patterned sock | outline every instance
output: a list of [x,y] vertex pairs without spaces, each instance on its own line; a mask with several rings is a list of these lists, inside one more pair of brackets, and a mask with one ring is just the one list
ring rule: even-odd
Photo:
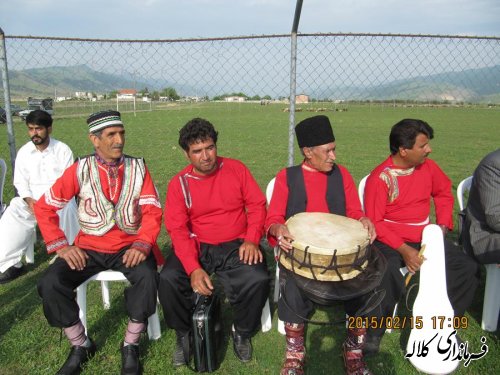
[[285,355],[286,359],[293,359],[298,361],[303,362],[305,357],[304,332],[304,323],[291,323],[285,322],[286,344],[286,353]]
[[146,324],[142,322],[138,322],[131,320],[129,320],[126,332],[124,341],[125,345],[128,344],[137,345],[139,342],[140,337],[141,333],[145,331],[146,327]]
[[363,349],[365,345],[366,337],[366,328],[348,329],[347,337],[343,345],[343,352],[344,362],[346,369],[346,375],[372,375],[363,359]]
[[357,328],[355,329],[349,329],[348,331],[347,338],[345,342],[346,349],[349,350],[362,350],[364,346],[366,338],[366,328]]
[[85,333],[85,329],[81,321],[77,321],[79,322],[70,327],[64,328],[64,332],[66,336],[70,342],[72,346],[86,346],[85,344],[91,345],[90,344],[90,340],[88,340],[88,338]]

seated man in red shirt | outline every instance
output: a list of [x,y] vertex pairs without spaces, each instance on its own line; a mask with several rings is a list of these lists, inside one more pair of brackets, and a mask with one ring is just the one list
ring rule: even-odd
[[264,196],[247,167],[238,160],[217,156],[217,133],[211,123],[204,119],[196,118],[189,121],[179,132],[179,142],[190,164],[173,177],[168,186],[165,207],[165,226],[171,237],[174,252],[168,259],[160,275],[159,296],[167,325],[176,330],[177,344],[173,360],[174,367],[186,364],[182,346],[189,344],[191,315],[194,303],[193,294],[211,295],[214,288],[209,275],[216,274],[234,311],[234,322],[232,331],[233,345],[236,356],[243,362],[250,361],[252,354],[251,337],[259,327],[261,313],[269,294],[269,278],[266,264],[258,244],[263,234],[263,226],[266,213]]
[[[277,243],[281,251],[290,252],[294,238],[285,223],[290,217],[301,212],[316,212],[336,214],[359,220],[368,231],[372,242],[376,236],[374,225],[363,213],[356,186],[352,177],[346,168],[335,163],[336,157],[336,143],[332,128],[328,117],[320,115],[302,120],[295,128],[297,141],[305,160],[300,165],[284,169],[277,174],[265,224],[269,241],[273,245]],[[285,360],[281,371],[282,375],[304,375],[305,353],[305,323],[314,310],[317,299],[296,280],[294,274],[282,269],[280,276],[280,298],[278,304],[278,316],[285,323],[286,343]],[[375,309],[377,303],[374,297],[381,294],[379,287],[383,282],[385,263],[376,252],[372,252],[373,257],[369,257],[369,265],[363,274],[372,276],[369,280],[359,276],[352,280],[333,282],[319,282],[314,287],[325,292],[331,301],[319,301],[323,304],[332,304],[336,301],[343,300],[346,312],[352,317],[365,316]],[[371,374],[363,360],[363,350],[366,334],[366,327],[349,328],[347,338],[343,345],[343,355],[347,374]]]
[[[412,274],[418,271],[423,261],[418,255],[424,227],[430,223],[431,197],[434,204],[437,224],[441,227],[444,237],[448,231],[453,229],[453,207],[454,201],[451,191],[451,181],[434,161],[427,157],[431,152],[430,141],[433,137],[433,128],[422,120],[404,119],[393,126],[389,138],[391,155],[371,172],[366,183],[364,197],[365,212],[375,224],[377,232],[376,246],[384,255],[388,262],[387,273],[392,280],[381,305],[383,316],[392,316],[396,304],[405,291],[404,278],[399,269],[405,265]],[[445,240],[445,252],[447,291],[456,316],[463,316],[465,311],[472,301],[478,282],[477,274],[478,266],[462,249]],[[376,351],[381,338],[384,332],[383,328],[369,333],[369,338],[373,345],[372,349]]]
[[[140,374],[139,352],[138,345],[141,332],[145,332],[147,320],[156,310],[158,274],[157,263],[163,260],[156,243],[160,231],[162,211],[154,185],[144,160],[124,155],[125,131],[118,111],[104,111],[93,114],[87,119],[90,140],[95,148],[95,154],[81,158],[66,170],[50,189],[35,203],[35,215],[47,247],[47,251],[58,255],[56,260],[47,270],[38,283],[38,291],[43,301],[44,313],[50,325],[62,328],[72,346],[70,355],[57,374],[80,374],[81,367],[96,351],[95,345],[87,335],[80,319],[75,290],[83,282],[97,273],[110,269],[122,272],[131,284],[125,291],[126,306],[129,319],[124,341],[121,347],[122,361],[122,375]],[[70,246],[64,234],[59,228],[57,212],[76,196],[79,203],[78,216],[81,229],[74,242],[74,246]]]

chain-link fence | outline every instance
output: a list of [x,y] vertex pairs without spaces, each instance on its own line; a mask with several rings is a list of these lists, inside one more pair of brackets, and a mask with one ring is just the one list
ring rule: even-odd
[[466,104],[496,106],[500,104],[500,37],[479,37],[373,34],[298,34],[297,39],[296,77],[291,75],[291,35],[279,35],[169,40],[102,40],[21,36],[5,36],[6,68],[2,77],[8,77],[10,96],[5,94],[6,82],[1,82],[0,107],[5,108],[8,100],[16,113],[30,104],[27,98],[52,98],[54,102],[54,115],[58,117],[87,115],[98,110],[115,107],[122,112],[170,109],[174,106],[191,105],[201,102],[216,101],[244,103],[257,102],[265,105],[277,103],[286,111],[290,94],[295,93],[297,111],[306,108],[320,110],[327,106],[340,111],[353,102],[387,103],[398,105]]
[[[116,94],[123,89],[137,90],[136,105],[143,109],[154,109],[169,101],[234,100],[286,100],[290,94],[290,35],[284,35],[182,40],[87,40],[79,39],[6,36],[6,47],[11,97],[13,103],[25,104],[27,97],[54,97],[57,107],[68,107],[63,113],[73,114],[88,113],[91,106],[102,100],[116,101]],[[500,104],[500,38],[442,36],[380,35],[360,34],[299,34],[297,57],[297,102],[334,101],[402,101]]]

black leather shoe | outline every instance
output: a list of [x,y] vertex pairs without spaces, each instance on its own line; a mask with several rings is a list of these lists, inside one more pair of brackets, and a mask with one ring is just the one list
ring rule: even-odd
[[191,336],[190,332],[186,333],[183,333],[179,331],[176,331],[176,337],[177,335],[176,343],[176,347],[173,356],[173,366],[177,367],[185,365],[189,362],[191,355]]
[[82,365],[90,359],[95,354],[96,350],[95,344],[91,340],[91,346],[87,348],[82,346],[73,346],[65,363],[59,370],[56,375],[75,375],[80,373],[82,369]]
[[122,364],[121,375],[138,375],[142,372],[140,372],[139,349],[138,345],[128,345],[124,347],[122,343],[121,352],[122,360]]
[[253,350],[250,338],[243,337],[235,331],[231,331],[231,335],[233,340],[233,347],[236,357],[242,362],[247,362],[251,360],[252,356],[252,352]]
[[20,276],[23,272],[24,270],[24,266],[18,268],[14,266],[13,266],[9,268],[4,272],[0,272],[0,284],[7,283],[15,279]]

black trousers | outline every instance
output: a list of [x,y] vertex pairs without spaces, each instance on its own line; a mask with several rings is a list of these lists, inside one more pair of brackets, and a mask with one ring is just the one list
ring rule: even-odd
[[[255,333],[259,327],[262,310],[269,296],[269,275],[265,261],[251,266],[243,263],[239,260],[239,248],[242,243],[241,239],[216,245],[201,244],[201,253],[199,261],[203,269],[209,274],[216,274],[233,309],[234,323],[236,329],[241,335],[249,337]],[[191,325],[191,314],[194,307],[194,299],[189,277],[186,273],[180,261],[174,253],[168,257],[165,265],[160,274],[159,291],[159,297],[163,310],[165,321],[170,328],[183,332],[189,332]]]
[[[304,318],[308,319],[314,311],[316,304],[298,286],[293,276],[281,273],[280,276],[280,297],[278,303],[278,315],[280,320],[291,323],[303,323],[307,321]],[[364,311],[367,306],[371,306],[377,298],[382,289],[382,284],[372,291],[355,298],[344,301],[344,308],[346,313],[350,316],[354,317],[359,316],[363,317],[368,316],[373,316],[376,310],[372,310],[365,314],[359,314],[358,312],[360,309]],[[333,306],[338,301],[332,301]]]
[[[475,260],[464,252],[462,248],[455,245],[445,239],[444,243],[445,257],[445,266],[448,297],[453,308],[455,316],[463,316],[466,310],[472,302],[474,294],[479,282],[479,267]],[[375,245],[387,260],[386,281],[384,287],[386,291],[385,297],[380,306],[380,310],[377,315],[388,317],[392,316],[395,306],[406,291],[405,284],[405,277],[400,273],[400,268],[405,266],[403,258],[396,250],[376,240]],[[371,332],[375,335],[382,335],[386,329],[382,328]],[[420,249],[420,243],[409,243],[407,244],[418,250]]]
[[42,299],[44,314],[51,326],[62,328],[70,327],[79,321],[79,308],[76,302],[76,288],[90,277],[102,271],[113,270],[122,272],[131,284],[125,290],[125,302],[128,315],[130,319],[140,322],[146,322],[149,316],[155,313],[156,309],[158,277],[156,262],[152,254],[143,262],[132,268],[126,268],[123,263],[123,255],[127,249],[123,249],[119,252],[114,254],[101,253],[86,249],[86,253],[89,257],[85,268],[81,271],[71,270],[66,261],[60,258],[50,265],[38,283],[37,290]]

